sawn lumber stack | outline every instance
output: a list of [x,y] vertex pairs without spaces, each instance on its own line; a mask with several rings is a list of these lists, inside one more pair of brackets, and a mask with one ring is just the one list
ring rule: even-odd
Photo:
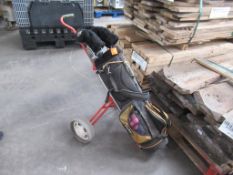
[[[138,13],[134,13],[134,24],[141,29],[146,32],[151,39],[164,46],[171,45],[178,45],[196,43],[200,43],[214,40],[219,39],[227,39],[232,38],[233,24],[233,1],[224,1],[220,0],[212,1],[203,1],[203,8],[198,7],[200,1],[195,0],[191,1],[185,0],[180,1],[176,0],[174,2],[166,0],[142,0],[138,6]],[[196,31],[195,30],[197,23],[198,25]]]
[[[176,64],[163,68],[158,72],[153,72],[151,78],[151,88],[155,101],[160,101],[162,108],[170,113],[173,123],[173,127],[170,131],[171,135],[178,144],[180,143],[173,134],[175,128],[182,131],[184,136],[185,135],[189,137],[185,140],[197,146],[204,151],[213,162],[222,168],[223,174],[229,174],[233,172],[233,111],[233,88],[232,81],[223,77],[219,74],[193,61],[181,64]],[[204,59],[211,61],[230,71],[233,77],[233,60],[232,58],[233,52],[229,52],[229,53]],[[189,156],[194,159],[187,150],[183,150]],[[199,167],[200,169],[200,163],[196,162]]]
[[164,47],[154,42],[148,40],[146,34],[139,29],[131,25],[112,25],[111,29],[119,38],[118,46],[123,49],[124,57],[130,64],[140,84],[147,84],[148,87],[148,82],[147,78],[153,71],[158,72],[164,67],[168,66],[171,64],[175,64],[186,63],[191,61],[195,58],[205,58],[212,57],[225,54],[226,53],[233,52],[233,43],[225,41],[214,41],[209,43],[205,43],[201,45],[197,45],[193,46],[186,50],[181,50],[177,47],[171,46]]
[[185,51],[173,46],[168,46],[164,47],[154,42],[148,40],[148,36],[136,27],[127,25],[127,26],[112,25],[111,30],[119,36],[118,46],[122,48],[125,60],[128,61],[140,84],[145,89],[151,89],[153,98],[150,100],[158,102],[162,109],[168,113],[171,117],[173,125],[169,132],[170,135],[195,164],[201,172],[206,173],[212,164],[218,167],[222,174],[228,174],[233,172],[233,140],[227,135],[222,132],[221,127],[225,127],[226,120],[233,122],[233,90],[232,81],[222,76],[221,74],[199,64],[194,60],[197,58],[211,61],[227,69],[231,76],[233,68],[233,43],[226,41],[214,41],[198,45],[192,46]]
[[125,0],[124,3],[125,3],[124,6],[124,12],[125,16],[126,16],[131,19],[133,19],[135,14],[137,14],[139,9],[139,4],[141,0]]

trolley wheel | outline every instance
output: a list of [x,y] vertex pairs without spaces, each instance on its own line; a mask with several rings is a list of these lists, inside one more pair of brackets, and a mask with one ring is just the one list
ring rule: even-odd
[[94,127],[87,121],[83,121],[85,120],[77,119],[79,120],[75,120],[71,122],[71,129],[73,132],[76,139],[82,143],[87,143],[91,142],[91,141],[93,138],[95,134],[95,132]]

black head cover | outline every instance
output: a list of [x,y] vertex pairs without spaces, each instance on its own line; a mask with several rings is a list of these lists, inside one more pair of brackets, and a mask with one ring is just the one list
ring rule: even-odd
[[118,36],[117,36],[107,29],[108,28],[102,27],[89,27],[88,29],[92,30],[94,32],[100,37],[102,41],[104,41],[107,47],[109,48],[113,46],[117,43],[118,39]]
[[105,43],[101,40],[99,36],[91,30],[83,30],[78,38],[78,41],[81,42],[85,43],[96,53],[101,50],[101,47],[102,49],[105,45]]

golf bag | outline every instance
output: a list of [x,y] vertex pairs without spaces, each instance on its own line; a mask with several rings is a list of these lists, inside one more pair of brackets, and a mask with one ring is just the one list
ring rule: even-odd
[[167,114],[162,111],[157,107],[153,105],[149,101],[149,92],[143,92],[140,87],[135,78],[131,69],[128,65],[124,60],[120,49],[114,46],[118,40],[118,37],[105,28],[99,27],[92,27],[83,30],[78,33],[78,41],[86,44],[93,50],[94,54],[93,62],[96,67],[98,73],[105,85],[108,89],[109,93],[108,94],[112,96],[120,110],[121,110],[119,118],[121,123],[134,141],[141,149],[148,150],[156,148],[167,140],[167,129],[170,125],[170,121]]

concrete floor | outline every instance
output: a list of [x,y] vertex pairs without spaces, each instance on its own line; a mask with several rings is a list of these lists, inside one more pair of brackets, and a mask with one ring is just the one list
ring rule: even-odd
[[54,49],[52,46],[32,51],[26,51],[22,49],[18,31],[6,32],[0,31],[0,104],[1,108],[0,123],[0,130],[4,131],[4,138],[0,142],[0,175],[83,175],[81,174],[94,175],[119,175],[137,175],[198,175],[199,172],[189,160],[175,144],[171,140],[167,147],[150,154],[140,151],[134,144],[118,121],[118,111],[111,110],[101,122],[96,125],[96,136],[91,144],[85,145],[78,143],[73,137],[69,127],[70,121],[76,118],[86,118],[95,112],[105,98],[106,91],[99,79],[91,70],[91,65],[85,54],[80,50],[78,46],[71,46],[64,49]]

